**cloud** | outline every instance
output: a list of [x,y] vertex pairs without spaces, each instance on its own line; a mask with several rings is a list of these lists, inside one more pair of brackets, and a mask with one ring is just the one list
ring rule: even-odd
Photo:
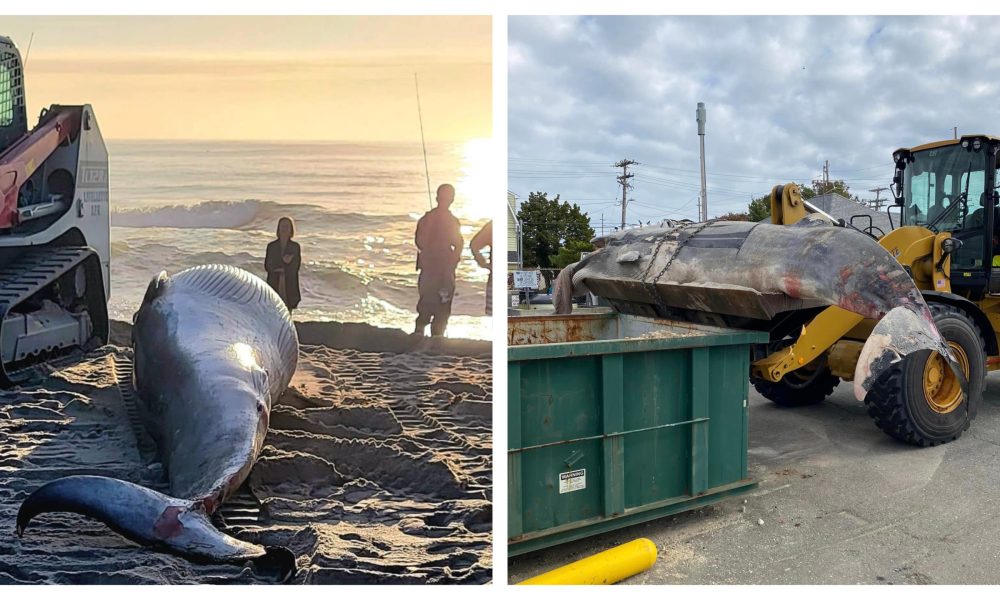
[[540,190],[578,201],[597,219],[602,211],[610,223],[621,210],[612,204],[620,194],[611,163],[626,157],[639,161],[629,213],[636,218],[693,217],[700,183],[695,107],[700,100],[707,104],[708,118],[706,139],[710,216],[743,209],[752,195],[764,195],[773,185],[791,180],[805,182],[820,175],[824,161],[829,159],[832,178],[846,180],[855,194],[874,197],[867,189],[888,184],[892,174],[890,155],[895,148],[951,137],[953,125],[966,133],[999,133],[1000,46],[991,36],[998,18],[926,17],[512,17],[509,22],[509,188],[520,196]]

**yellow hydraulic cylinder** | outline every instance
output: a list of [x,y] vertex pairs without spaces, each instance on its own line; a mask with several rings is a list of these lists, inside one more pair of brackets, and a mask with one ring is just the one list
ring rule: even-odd
[[601,585],[612,584],[625,579],[648,569],[655,563],[657,552],[655,544],[647,538],[640,538],[521,582],[519,585]]

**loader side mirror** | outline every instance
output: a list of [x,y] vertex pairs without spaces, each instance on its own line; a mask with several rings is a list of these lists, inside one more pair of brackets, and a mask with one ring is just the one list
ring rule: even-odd
[[903,206],[903,168],[897,164],[890,188],[895,200],[896,205]]

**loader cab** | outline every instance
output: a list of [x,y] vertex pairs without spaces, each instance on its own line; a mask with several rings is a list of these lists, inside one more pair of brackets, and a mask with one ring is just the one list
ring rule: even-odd
[[1000,294],[1000,217],[997,213],[1000,194],[997,190],[996,156],[1000,140],[986,136],[965,136],[960,139],[927,144],[911,149],[899,149],[893,155],[897,167],[892,186],[901,209],[901,225],[923,227],[935,232],[949,231],[963,245],[951,255],[951,284],[953,291],[973,299],[980,298],[987,292]]
[[0,155],[15,142],[26,134],[28,128],[27,123],[21,58],[19,52],[10,40],[4,36],[0,36]]

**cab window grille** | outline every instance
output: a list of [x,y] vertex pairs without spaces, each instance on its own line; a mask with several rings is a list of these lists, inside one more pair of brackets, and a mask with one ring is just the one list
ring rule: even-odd
[[25,110],[21,61],[17,51],[0,43],[0,151],[26,132]]
[[20,65],[15,53],[3,52],[0,56],[0,128],[9,126],[14,122],[16,107],[23,105]]

